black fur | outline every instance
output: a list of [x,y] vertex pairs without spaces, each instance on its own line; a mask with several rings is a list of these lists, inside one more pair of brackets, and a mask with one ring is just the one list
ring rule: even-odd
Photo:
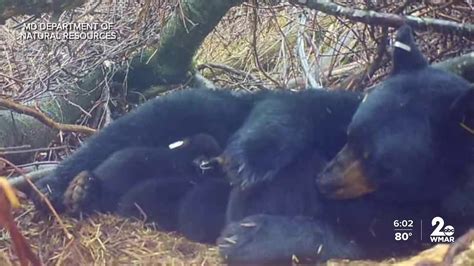
[[[223,226],[210,229],[212,225],[221,224],[226,212],[224,207],[229,193],[228,183],[222,184],[214,183],[196,190],[207,191],[208,195],[196,195],[197,191],[188,192],[188,184],[176,180],[176,176],[183,176],[178,172],[190,173],[186,165],[192,156],[182,157],[167,153],[163,148],[173,141],[203,132],[212,135],[220,145],[228,143],[224,153],[225,166],[235,166],[242,162],[253,162],[245,166],[245,172],[240,172],[240,177],[233,175],[231,180],[244,180],[248,188],[274,178],[268,175],[261,177],[254,174],[270,172],[275,173],[300,156],[305,156],[311,150],[322,150],[324,158],[330,158],[344,142],[345,128],[331,121],[349,120],[360,99],[358,94],[347,92],[333,92],[312,90],[303,92],[273,92],[269,91],[253,94],[236,95],[226,92],[195,89],[188,89],[152,101],[117,120],[87,141],[85,145],[62,163],[52,175],[37,182],[37,186],[47,195],[59,211],[64,210],[64,192],[66,191],[66,202],[78,202],[73,195],[84,193],[84,189],[65,189],[86,183],[86,197],[79,200],[80,204],[73,212],[116,211],[124,215],[143,216],[156,222],[165,229],[170,228],[175,224],[192,239],[209,242]],[[172,198],[203,198],[205,202],[212,202],[212,198],[224,199],[218,207],[208,206],[196,202],[178,203],[174,200],[164,199],[162,195]],[[198,217],[195,224],[203,225],[208,224],[207,228],[195,227],[195,231],[190,230],[192,223],[174,223],[177,216]],[[160,221],[157,217],[174,211],[181,214],[169,215],[169,220]],[[182,204],[195,213],[186,213],[175,207]],[[331,132],[317,129],[317,123],[331,128]],[[169,166],[176,160],[186,162],[174,168]],[[90,174],[77,180],[72,179],[85,171]],[[283,178],[281,184],[292,183],[291,178]],[[145,215],[135,205],[141,205]],[[275,191],[282,191],[283,185],[279,188],[275,187]],[[43,205],[36,198],[37,207]],[[255,202],[257,210],[262,203]],[[153,207],[156,200],[161,202]],[[223,211],[216,216],[218,209]],[[164,181],[146,181],[150,179]],[[313,187],[309,182],[306,187]],[[78,191],[82,193],[68,193]]]
[[[410,27],[404,26],[398,31],[397,40],[410,47],[409,51],[394,48],[394,67],[392,75],[371,91],[357,109],[352,120],[333,120],[328,124],[293,122],[289,124],[294,135],[308,138],[307,133],[298,135],[297,132],[312,132],[304,124],[318,128],[326,138],[314,138],[326,142],[334,131],[330,125],[348,126],[347,144],[330,163],[318,179],[318,190],[304,185],[311,182],[318,172],[306,166],[315,161],[309,156],[289,156],[275,152],[279,146],[261,150],[273,152],[265,157],[246,161],[243,145],[238,145],[234,156],[239,164],[232,168],[241,170],[237,176],[241,182],[232,182],[240,185],[232,189],[228,211],[231,222],[224,230],[218,241],[221,253],[229,264],[290,263],[292,253],[304,261],[322,261],[332,258],[363,259],[381,259],[386,257],[407,255],[425,246],[429,239],[432,218],[441,215],[456,228],[456,237],[473,224],[463,212],[472,208],[472,190],[459,188],[472,183],[464,174],[474,157],[474,135],[461,124],[463,120],[472,126],[474,94],[466,81],[452,74],[429,67],[414,42]],[[341,200],[332,200],[335,192],[340,192],[340,177],[351,171],[355,164],[344,164],[348,151],[359,160],[363,172],[375,187],[376,191],[357,199]],[[281,172],[259,172],[256,176],[264,177],[274,175],[272,180],[246,188],[246,175],[252,182],[254,173],[244,169],[250,162],[275,157],[280,158]],[[416,223],[411,240],[402,242],[394,240],[394,220],[411,219]],[[307,144],[299,137],[289,146],[318,148],[313,150],[320,153],[333,150]],[[315,112],[308,116],[298,116],[297,121],[303,121],[322,113]],[[304,222],[295,222],[295,215],[307,217]],[[424,223],[424,235],[420,235],[420,222]],[[287,109],[284,115],[290,117],[294,111]],[[462,193],[463,197],[452,197],[453,193]],[[455,208],[447,208],[448,199]],[[283,181],[293,178],[294,183]],[[247,138],[255,137],[253,131]],[[336,112],[344,112],[340,106]]]
[[[52,175],[40,180],[36,184],[41,191],[45,193],[58,211],[64,211],[63,199],[65,190],[74,177],[83,171],[91,172],[110,157],[114,153],[127,148],[144,147],[158,148],[163,147],[177,140],[201,133],[207,133],[214,137],[218,143],[226,143],[231,134],[240,127],[253,105],[254,97],[237,97],[227,92],[192,89],[177,92],[148,102],[134,111],[118,119],[89,139],[86,144],[59,165]],[[39,198],[33,198],[38,206],[44,206]]]
[[[86,145],[62,163],[53,175],[37,183],[43,192],[51,190],[48,196],[61,211],[64,191],[74,177],[82,171],[93,171],[116,151],[132,147],[161,147],[175,140],[203,132],[215,137],[218,143],[225,146],[223,154],[219,157],[233,187],[231,193],[226,183],[207,183],[197,188],[207,193],[184,193],[183,197],[193,199],[176,207],[175,201],[169,204],[160,195],[180,195],[181,189],[186,190],[186,183],[166,184],[170,180],[141,182],[125,196],[131,199],[119,204],[124,211],[133,209],[129,203],[142,202],[144,206],[158,200],[162,205],[155,212],[191,209],[196,211],[196,222],[204,233],[192,229],[188,237],[201,241],[211,241],[223,219],[222,206],[199,205],[197,198],[209,204],[230,199],[226,210],[227,226],[218,241],[221,253],[229,263],[289,263],[293,253],[303,261],[322,260],[333,258],[379,258],[394,255],[404,255],[423,246],[415,236],[412,241],[402,244],[393,240],[393,219],[429,220],[435,214],[446,213],[444,197],[467,182],[463,172],[473,156],[472,134],[466,129],[465,124],[472,125],[472,90],[466,82],[455,76],[427,66],[426,61],[415,45],[409,28],[403,27],[396,36],[412,49],[394,52],[394,67],[392,75],[373,90],[362,104],[358,93],[310,90],[299,92],[278,91],[241,95],[234,95],[228,92],[193,89],[173,93],[150,102],[116,121],[88,141]],[[343,201],[328,199],[333,178],[340,172],[339,155],[332,159],[346,142],[358,157],[363,159],[364,171],[377,188],[375,192],[362,198]],[[178,213],[169,220],[186,232],[192,223],[184,223],[187,213]],[[324,163],[329,160],[329,166],[321,176],[316,187],[314,181]],[[461,232],[465,225],[460,223],[455,225]],[[348,139],[345,130],[349,124]]]
[[110,212],[115,212],[123,216],[140,218],[147,222],[153,222],[164,230],[177,230],[183,233],[188,238],[202,242],[214,242],[224,224],[224,219],[230,187],[220,169],[213,169],[211,165],[202,165],[222,153],[220,146],[213,137],[205,134],[198,134],[172,144],[174,147],[132,147],[123,149],[114,153],[91,172],[85,171],[75,177],[64,194],[65,205],[70,213],[89,213],[93,211]]

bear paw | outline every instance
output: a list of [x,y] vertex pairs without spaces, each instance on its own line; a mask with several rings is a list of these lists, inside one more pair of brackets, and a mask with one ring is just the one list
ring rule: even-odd
[[93,176],[89,171],[83,171],[77,175],[71,182],[64,193],[63,203],[65,207],[67,212],[74,214],[78,213],[82,210],[87,206],[91,205],[94,195],[98,195],[97,192],[99,180]]
[[[238,222],[232,223],[226,227],[217,241],[220,253],[224,260],[230,264],[255,264],[260,265],[267,264],[271,265],[284,263],[288,264],[295,260],[301,262],[307,259],[307,250],[311,248],[312,252],[317,250],[317,246],[312,240],[312,236],[301,235],[301,233],[309,233],[309,231],[294,230],[294,226],[302,222],[304,226],[307,221],[303,220],[299,221],[299,218],[291,219],[284,217],[263,214],[250,216]],[[309,241],[303,240],[302,242],[303,237],[310,239]],[[300,257],[301,253],[306,256]]]
[[243,152],[235,152],[231,150],[227,150],[222,156],[222,166],[228,177],[231,185],[235,186],[239,186],[244,189],[254,186],[256,184],[273,178],[280,169],[265,169],[261,167],[256,167],[254,162],[253,162],[243,155]]
[[335,232],[322,221],[316,221],[308,217],[301,216],[293,217],[260,214],[247,217],[239,222],[229,223],[221,234],[217,241],[220,254],[228,264],[252,264],[261,265],[266,264],[273,265],[277,264],[306,263],[322,262],[332,258],[360,258],[361,252],[356,245],[344,238],[340,238]]
[[264,215],[257,215],[248,217],[239,222],[235,222],[228,225],[226,227],[217,241],[217,244],[219,248],[219,252],[224,259],[225,260],[230,263],[235,262],[248,263],[255,262],[260,254],[266,243],[266,234],[263,227],[265,222],[265,218]]

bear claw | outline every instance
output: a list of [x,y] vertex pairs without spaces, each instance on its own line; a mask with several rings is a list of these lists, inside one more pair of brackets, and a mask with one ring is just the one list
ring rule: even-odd
[[246,227],[250,228],[258,226],[257,225],[257,224],[253,222],[244,222],[240,223],[241,228],[242,227]]
[[95,178],[91,174],[90,172],[86,171],[82,171],[73,179],[69,185],[64,193],[64,197],[63,204],[65,205],[66,209],[69,213],[75,213],[79,212],[86,203],[91,193],[91,190],[93,186],[92,182],[95,182]]
[[237,244],[237,236],[235,235],[230,237],[225,237],[222,239],[226,242],[234,245]]

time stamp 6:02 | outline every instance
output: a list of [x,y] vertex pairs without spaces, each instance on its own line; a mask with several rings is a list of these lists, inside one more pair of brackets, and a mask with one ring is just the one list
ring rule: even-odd
[[394,231],[394,236],[396,241],[406,241],[410,239],[413,235],[414,225],[414,221],[409,219],[403,220],[394,220],[393,223]]
[[[432,230],[427,230],[432,232],[426,238],[429,242],[434,243],[451,243],[455,241],[454,232],[454,227],[450,225],[445,225],[444,219],[440,217],[434,217],[431,221]],[[415,226],[415,221],[411,219],[398,219],[393,221],[394,235],[394,241],[407,241],[414,236]],[[419,226],[419,230],[420,240],[423,241],[423,221],[420,220]]]

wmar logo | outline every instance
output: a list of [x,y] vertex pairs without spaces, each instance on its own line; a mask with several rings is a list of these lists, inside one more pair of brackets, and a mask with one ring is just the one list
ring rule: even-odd
[[433,231],[430,236],[430,239],[432,243],[450,243],[454,242],[454,232],[455,230],[453,226],[449,225],[444,225],[445,223],[443,218],[439,217],[436,217],[432,219],[431,223],[433,227],[435,227]]

